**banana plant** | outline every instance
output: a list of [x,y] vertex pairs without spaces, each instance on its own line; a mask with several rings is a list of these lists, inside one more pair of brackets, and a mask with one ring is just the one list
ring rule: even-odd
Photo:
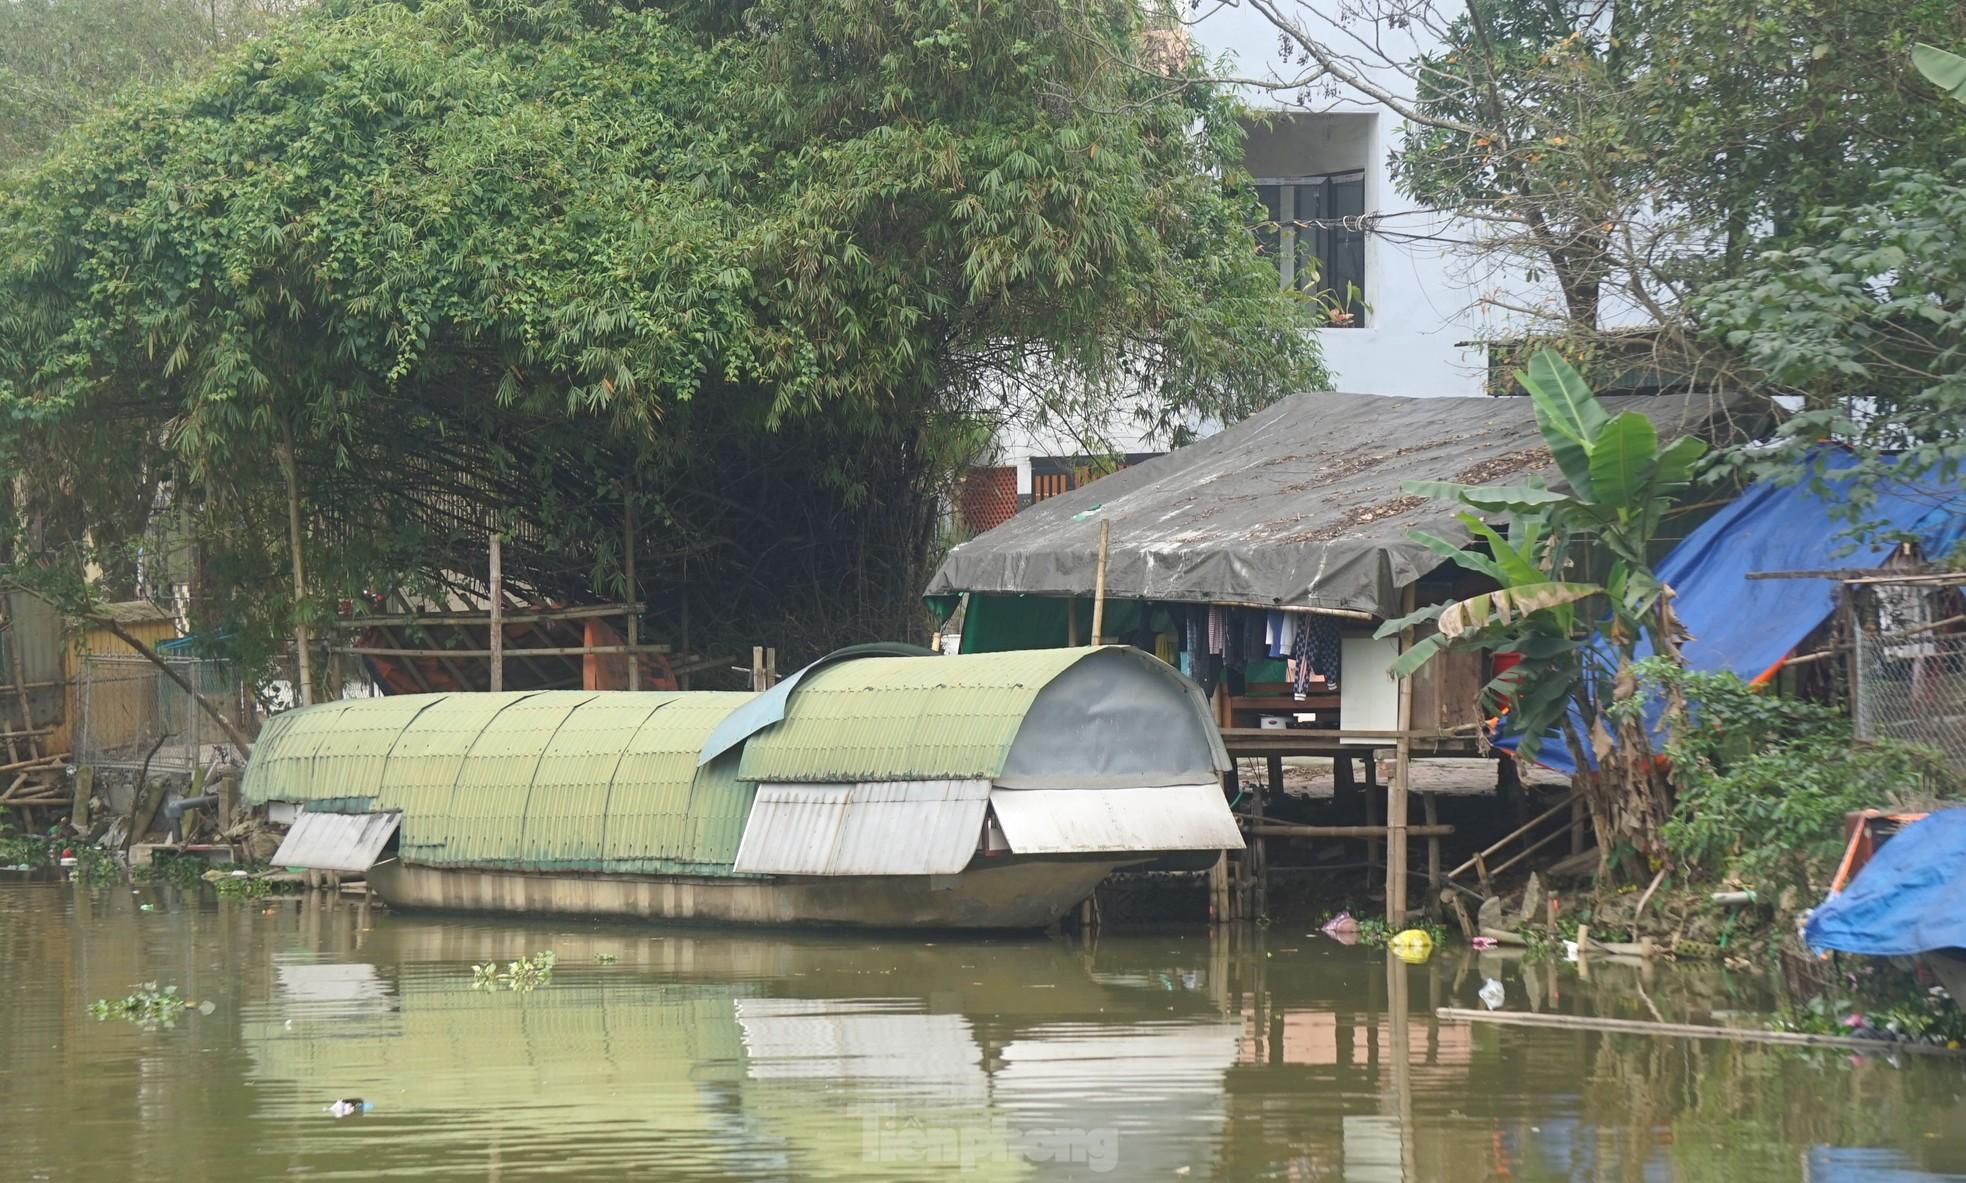
[[1393,673],[1404,677],[1443,650],[1470,648],[1517,654],[1520,661],[1483,687],[1481,707],[1487,715],[1507,714],[1521,757],[1534,759],[1542,744],[1558,736],[1570,749],[1598,826],[1600,849],[1655,854],[1668,801],[1654,772],[1643,724],[1619,726],[1608,707],[1636,691],[1630,668],[1644,642],[1662,656],[1677,656],[1680,634],[1670,608],[1670,592],[1655,576],[1650,555],[1668,513],[1685,499],[1706,444],[1692,435],[1662,444],[1651,420],[1634,410],[1613,414],[1597,399],[1582,376],[1558,354],[1546,349],[1516,376],[1532,400],[1538,429],[1563,480],[1560,489],[1533,480],[1516,486],[1473,486],[1442,482],[1408,482],[1408,492],[1461,503],[1459,519],[1473,537],[1467,546],[1418,530],[1411,535],[1434,552],[1492,581],[1497,589],[1455,602],[1432,606],[1381,627],[1382,637],[1431,621],[1436,626],[1397,660]]
[[1966,104],[1966,57],[1920,42],[1912,48],[1913,63],[1928,81],[1956,100]]

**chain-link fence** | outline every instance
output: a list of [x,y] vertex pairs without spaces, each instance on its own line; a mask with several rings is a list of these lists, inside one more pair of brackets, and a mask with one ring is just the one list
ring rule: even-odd
[[1857,734],[1863,738],[1899,740],[1932,748],[1943,754],[1953,769],[1966,775],[1966,633],[1950,631],[1958,622],[1944,617],[1957,590],[1927,583],[1875,584],[1870,590],[1876,604],[1856,633],[1855,709]]
[[[149,754],[152,771],[187,770],[210,763],[217,747],[229,745],[221,728],[182,689],[146,658],[134,655],[94,654],[85,656],[77,686],[78,719],[75,734],[75,762],[102,768],[139,768]],[[236,680],[222,662],[198,659],[166,659],[171,668],[199,691],[227,705],[237,690]]]

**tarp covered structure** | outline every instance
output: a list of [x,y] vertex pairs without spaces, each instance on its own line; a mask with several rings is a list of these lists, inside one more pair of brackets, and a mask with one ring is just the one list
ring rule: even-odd
[[[1749,574],[1873,567],[1883,561],[1902,539],[1915,539],[1927,555],[1945,555],[1966,536],[1966,516],[1956,512],[1962,495],[1958,487],[1929,479],[1881,484],[1861,516],[1880,525],[1860,545],[1850,537],[1850,523],[1835,512],[1847,499],[1847,481],[1836,478],[1836,452],[1818,455],[1820,480],[1781,484],[1759,480],[1683,539],[1657,567],[1658,578],[1674,590],[1673,608],[1692,639],[1681,647],[1688,668],[1706,672],[1732,672],[1750,681],[1769,673],[1834,611],[1837,583],[1829,578],[1750,579]],[[1564,744],[1545,743],[1537,754],[1540,763],[1562,772],[1575,772]]]
[[1918,954],[1941,949],[1966,948],[1966,808],[1937,811],[1895,833],[1860,870],[1847,889],[1812,911],[1805,927],[1805,942],[1813,949],[1882,956]]
[[[1311,392],[1286,399],[1204,440],[1040,502],[993,530],[955,547],[929,583],[930,597],[967,592],[1035,596],[1090,596],[1095,588],[1100,522],[1111,524],[1106,595],[1113,599],[1339,609],[1386,617],[1400,614],[1400,590],[1440,564],[1440,557],[1408,536],[1416,528],[1458,541],[1470,537],[1451,504],[1405,492],[1405,481],[1440,480],[1477,484],[1516,483],[1535,473],[1555,487],[1560,484],[1527,398],[1409,398]],[[1603,399],[1611,413],[1637,409],[1653,420],[1665,440],[1691,433],[1718,439],[1758,428],[1762,417],[1749,400],[1698,394]]]

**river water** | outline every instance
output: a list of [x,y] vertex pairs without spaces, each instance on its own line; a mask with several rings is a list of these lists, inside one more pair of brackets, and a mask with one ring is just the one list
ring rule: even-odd
[[[732,932],[371,913],[342,900],[242,902],[196,890],[0,884],[0,1178],[116,1181],[418,1178],[918,1179],[966,1168],[964,1178],[1599,1181],[1924,1180],[1966,1178],[1966,1068],[1954,1061],[1438,1022],[1436,1006],[1474,1007],[1486,979],[1502,981],[1506,1007],[1708,1022],[1769,1006],[1765,983],[1707,968],[1540,964],[1449,949],[1416,967],[1282,925],[1221,936],[1204,929],[1068,940]],[[89,1003],[153,980],[213,1006],[166,1029],[90,1017]],[[551,949],[559,959],[549,982],[528,990],[474,988],[472,965]],[[359,1099],[363,1112],[336,1118],[329,1105]]]

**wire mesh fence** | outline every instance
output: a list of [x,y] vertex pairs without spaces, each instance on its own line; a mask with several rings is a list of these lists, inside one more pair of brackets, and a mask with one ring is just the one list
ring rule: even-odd
[[1874,624],[1856,630],[1855,722],[1858,736],[1870,739],[1890,739],[1927,746],[1940,752],[1955,771],[1966,775],[1966,633],[1946,631],[1923,602],[1936,590],[1912,585],[1885,585],[1876,592],[1884,608],[1873,617]]
[[[78,726],[75,735],[75,762],[102,768],[140,768],[148,756],[152,771],[188,770],[211,761],[216,749],[229,743],[223,731],[186,692],[143,656],[92,653],[84,658],[77,685]],[[236,680],[224,664],[212,659],[167,659],[167,664],[200,692],[225,702],[236,690]]]

